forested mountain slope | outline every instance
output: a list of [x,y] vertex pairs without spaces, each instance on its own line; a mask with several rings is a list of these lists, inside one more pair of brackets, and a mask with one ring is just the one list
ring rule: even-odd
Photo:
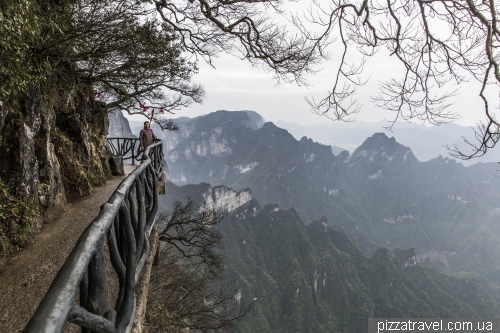
[[[297,141],[286,131],[270,123],[252,127],[246,112],[219,111],[198,118],[183,120],[180,134],[166,135],[167,147],[166,156],[172,182],[179,184],[206,182],[216,185],[226,185],[237,190],[250,188],[254,197],[263,205],[276,203],[285,209],[294,208],[301,219],[307,223],[322,215],[326,216],[329,224],[344,228],[364,251],[371,254],[381,246],[407,248],[415,248],[420,259],[431,261],[436,267],[449,268],[454,271],[474,271],[487,276],[492,281],[500,282],[499,259],[496,246],[500,231],[497,221],[500,216],[500,181],[495,175],[497,164],[480,164],[467,167],[443,157],[420,163],[409,148],[380,132],[369,138],[348,157],[347,151],[334,157],[329,147],[305,138]],[[423,257],[428,251],[437,251],[439,256]]]
[[470,274],[460,278],[442,274],[416,263],[413,249],[406,250],[381,248],[369,257],[359,249],[349,235],[341,228],[328,226],[324,217],[318,218],[305,226],[294,209],[283,209],[276,205],[261,207],[256,200],[250,199],[248,191],[238,193],[223,186],[213,187],[208,184],[177,186],[169,182],[166,189],[170,195],[163,198],[163,207],[168,207],[175,199],[184,200],[187,195],[206,206],[206,198],[213,198],[215,191],[219,193],[218,197],[233,202],[239,197],[248,198],[229,210],[225,209],[225,218],[218,227],[224,236],[223,249],[227,276],[239,290],[238,301],[245,304],[256,298],[251,311],[239,326],[239,332],[366,332],[368,317],[388,318],[419,317],[495,317],[500,309],[498,295],[488,285],[485,279]]

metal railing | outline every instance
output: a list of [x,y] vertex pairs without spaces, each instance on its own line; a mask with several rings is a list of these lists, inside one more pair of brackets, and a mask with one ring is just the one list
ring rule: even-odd
[[[141,164],[122,181],[107,203],[102,206],[99,214],[80,237],[71,253],[57,275],[40,305],[23,332],[28,333],[58,333],[63,331],[66,324],[69,321],[81,326],[83,333],[96,332],[129,332],[134,322],[135,310],[135,285],[150,250],[148,238],[155,222],[158,205],[157,183],[163,172],[163,160],[162,143],[158,142],[148,147],[144,152]],[[114,308],[109,308],[108,276],[106,272],[104,239],[106,239],[109,252],[109,257],[119,281],[119,292]]]

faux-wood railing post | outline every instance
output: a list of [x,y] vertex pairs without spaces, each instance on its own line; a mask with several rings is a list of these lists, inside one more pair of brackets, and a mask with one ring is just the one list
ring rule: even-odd
[[[81,326],[84,333],[96,332],[115,333],[129,332],[133,324],[136,303],[135,296],[135,286],[150,251],[149,235],[155,221],[158,208],[158,179],[163,177],[163,163],[162,142],[152,144],[143,152],[141,163],[133,172],[122,181],[107,203],[102,206],[99,214],[80,237],[75,247],[60,270],[34,315],[23,332],[28,333],[61,333],[68,321]],[[110,260],[119,281],[119,290],[116,304],[109,309],[108,297],[109,291],[108,277],[106,272],[104,246],[107,240]],[[136,159],[134,152],[137,139],[121,138],[109,138],[109,142],[114,140],[118,145],[110,144],[114,154],[131,154],[129,158]],[[79,305],[74,304],[79,290]]]
[[139,150],[138,138],[119,138],[113,137],[111,138],[107,138],[110,147],[113,154],[117,156],[122,156],[123,160],[126,161],[131,160],[131,164],[135,165],[136,161],[140,161],[139,157],[141,157],[143,152]]

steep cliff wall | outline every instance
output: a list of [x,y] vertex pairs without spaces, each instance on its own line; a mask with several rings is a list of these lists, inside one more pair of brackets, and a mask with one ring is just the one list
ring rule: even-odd
[[237,192],[232,189],[225,186],[219,186],[215,187],[211,187],[203,194],[204,202],[203,209],[219,209],[226,212],[231,212],[235,210],[244,205],[252,200],[251,193],[249,189]]
[[92,87],[68,79],[67,89],[63,91],[47,91],[31,86],[25,95],[0,103],[0,149],[2,157],[0,161],[0,234],[4,254],[21,245],[30,237],[32,232],[40,228],[43,222],[50,222],[64,206],[66,202],[84,196],[89,195],[93,186],[102,185],[110,174],[104,137],[107,133],[107,114],[105,105],[94,100]]
[[132,133],[129,122],[120,110],[115,110],[108,113],[109,123],[109,130],[108,137],[138,137]]

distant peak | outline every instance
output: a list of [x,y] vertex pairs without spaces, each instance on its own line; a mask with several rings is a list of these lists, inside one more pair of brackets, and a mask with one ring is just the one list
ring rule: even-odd
[[389,138],[385,133],[375,133],[364,141],[362,145],[357,148],[352,155],[351,159],[357,159],[366,160],[371,163],[376,162],[391,163],[389,162],[395,161],[406,162],[408,158],[416,159],[415,158],[410,148],[402,145],[397,142],[394,137]]
[[390,137],[390,138],[384,133],[382,132],[381,132],[373,134],[370,138],[369,136],[358,149],[365,146],[374,147],[381,147],[391,145],[399,145],[403,147],[403,146],[398,143],[397,142],[394,137]]
[[217,119],[222,119],[222,118],[234,120],[240,120],[243,118],[249,122],[247,126],[254,130],[261,128],[265,124],[265,119],[261,115],[254,111],[248,110],[235,111],[221,110],[216,111],[202,116],[200,117],[205,117],[208,119],[216,118]]
[[266,122],[264,118],[261,115],[254,111],[248,110],[243,110],[245,111],[250,121],[250,127],[254,130],[261,128]]
[[390,137],[390,138],[383,132],[373,133],[372,137],[367,138],[367,140],[388,140],[392,142],[396,142],[395,138],[394,137]]

